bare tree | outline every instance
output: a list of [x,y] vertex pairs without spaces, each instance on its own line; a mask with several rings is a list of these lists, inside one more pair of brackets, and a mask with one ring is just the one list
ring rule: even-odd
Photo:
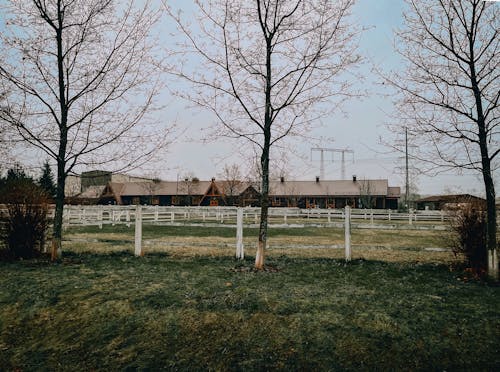
[[192,206],[194,201],[192,196],[199,194],[200,190],[199,189],[200,182],[199,178],[195,176],[193,172],[188,172],[183,178],[178,187],[180,192],[184,195],[182,198],[181,204],[188,206]]
[[[350,77],[346,73],[361,60],[356,53],[355,37],[359,30],[348,21],[354,0],[329,1],[325,0],[257,0],[253,1],[233,0],[195,0],[199,14],[197,29],[190,28],[188,23],[174,9],[166,8],[186,38],[182,46],[184,60],[175,64],[177,75],[193,84],[194,89],[181,95],[195,103],[212,111],[220,123],[218,134],[227,137],[246,140],[260,149],[261,183],[261,218],[255,267],[262,270],[264,263],[264,252],[266,247],[269,199],[269,161],[271,148],[286,137],[306,135],[313,121],[349,97]],[[190,63],[189,57],[195,55],[195,64]]]
[[373,205],[375,201],[373,194],[372,184],[370,180],[364,179],[363,179],[359,182],[360,196],[360,200],[363,208],[373,208]]
[[408,10],[405,15],[405,28],[398,32],[398,50],[407,62],[407,70],[402,74],[396,74],[386,78],[388,82],[400,91],[400,99],[398,103],[400,123],[407,127],[417,145],[418,152],[414,156],[427,162],[431,169],[453,169],[479,171],[483,178],[487,202],[487,240],[489,273],[493,276],[498,276],[495,194],[493,175],[495,160],[500,151],[499,114],[500,37],[500,9],[498,4],[477,0],[407,0]]
[[235,199],[239,194],[242,181],[242,177],[239,165],[235,164],[228,165],[226,164],[223,169],[222,173],[218,177],[224,181],[222,188],[226,201],[227,205],[234,205]]
[[4,62],[0,67],[0,78],[10,93],[6,104],[2,106],[1,119],[9,123],[24,141],[49,155],[57,164],[57,191],[52,250],[52,259],[62,256],[61,235],[65,180],[77,164],[97,165],[117,160],[121,169],[139,165],[153,155],[167,136],[163,129],[148,125],[157,122],[151,112],[157,107],[155,100],[160,88],[159,74],[153,56],[155,42],[149,37],[160,12],[149,5],[149,1],[136,3],[132,0],[121,2],[110,0],[11,0],[2,9],[7,19],[6,28],[0,37]]

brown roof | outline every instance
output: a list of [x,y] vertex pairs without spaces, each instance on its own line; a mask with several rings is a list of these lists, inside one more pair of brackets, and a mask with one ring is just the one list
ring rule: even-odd
[[94,185],[87,187],[84,191],[77,195],[76,198],[87,198],[91,199],[93,198],[97,199],[100,198],[105,188],[105,185]]
[[401,188],[399,187],[388,187],[387,196],[388,197],[399,198],[401,195]]
[[321,181],[318,182],[314,181],[276,181],[270,182],[270,196],[286,196],[290,195],[305,196],[358,196],[363,193],[375,196],[384,196],[388,194],[388,180],[359,180],[355,182],[351,180],[345,180]]
[[446,203],[461,202],[473,200],[478,200],[485,201],[485,199],[481,198],[468,194],[457,194],[455,195],[436,195],[423,198],[416,200],[417,203],[430,202],[441,202]]
[[[388,180],[359,180],[355,182],[351,180],[334,180],[332,181],[271,181],[269,196],[276,196],[358,196],[364,193],[374,196],[384,196],[399,197],[400,193],[400,187],[388,187]],[[163,181],[159,182],[144,182],[108,183],[115,196],[167,195],[204,195],[208,190],[212,181],[185,182],[187,181]],[[243,182],[215,181],[216,186],[220,192],[227,195],[233,188],[233,195],[239,195],[252,185],[250,182]]]

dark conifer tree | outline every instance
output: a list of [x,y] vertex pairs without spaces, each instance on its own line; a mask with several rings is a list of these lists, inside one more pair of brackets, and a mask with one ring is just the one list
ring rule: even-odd
[[56,194],[56,186],[54,180],[53,174],[48,161],[46,161],[43,166],[42,170],[42,174],[39,180],[38,181],[39,186],[52,198],[55,198]]

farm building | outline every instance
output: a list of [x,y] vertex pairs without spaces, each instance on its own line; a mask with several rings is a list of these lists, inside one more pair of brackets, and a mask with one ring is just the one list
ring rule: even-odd
[[442,210],[448,208],[452,208],[462,204],[477,203],[482,203],[486,208],[486,201],[485,199],[468,194],[458,194],[456,195],[436,195],[423,198],[419,199],[415,201],[418,210],[425,210],[423,209],[431,210]]
[[[129,205],[134,204],[197,206],[259,206],[259,189],[258,184],[244,181],[202,181],[197,179],[181,181],[136,182],[125,182],[121,183],[109,182],[96,202],[103,204]],[[400,187],[389,187],[387,180],[328,180],[323,181],[318,178],[314,181],[286,181],[282,178],[278,181],[271,181],[269,195],[271,206],[278,207],[323,208],[342,208],[348,205],[358,208],[396,209],[400,195]]]
[[67,175],[65,187],[65,195],[69,198],[68,202],[70,203],[74,200],[85,199],[89,203],[95,201],[96,197],[96,190],[100,189],[101,191],[110,182],[153,182],[153,180],[148,178],[131,176],[126,174],[109,172],[110,171],[96,170],[84,172],[80,175]]

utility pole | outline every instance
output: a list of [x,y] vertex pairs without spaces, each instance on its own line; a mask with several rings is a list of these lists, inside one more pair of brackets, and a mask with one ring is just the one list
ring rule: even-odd
[[405,128],[405,150],[406,176],[405,195],[405,199],[406,207],[409,211],[410,206],[409,203],[409,167],[408,146],[408,139],[407,128]]
[[[319,151],[320,153],[320,179],[325,179],[324,162],[324,152],[331,152],[332,154],[336,152],[341,154],[341,180],[345,179],[345,153],[352,153],[353,155],[353,161],[354,159],[354,151],[346,148],[342,149],[334,148],[321,148],[317,147],[319,148],[311,148],[311,161],[312,159],[312,155],[313,151]],[[332,162],[333,160],[333,154],[332,156]]]

